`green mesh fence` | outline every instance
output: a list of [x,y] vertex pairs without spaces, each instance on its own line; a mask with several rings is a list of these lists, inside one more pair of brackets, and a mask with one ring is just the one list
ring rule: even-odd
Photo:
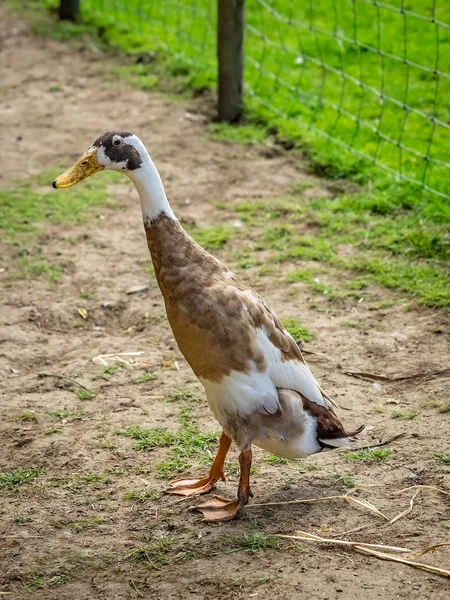
[[[371,163],[386,170],[397,178],[409,181],[445,198],[450,198],[450,0],[393,0],[389,3],[370,0],[246,0],[245,62],[245,104],[249,114],[277,127],[283,133],[309,141],[325,162],[347,161],[356,170],[363,167],[361,163]],[[109,39],[130,50],[143,47],[165,53],[188,67],[197,80],[210,84],[216,79],[216,2],[212,0],[81,0],[82,17],[107,28]]]

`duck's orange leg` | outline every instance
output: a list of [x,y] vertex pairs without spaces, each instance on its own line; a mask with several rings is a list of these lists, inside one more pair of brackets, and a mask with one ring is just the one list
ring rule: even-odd
[[204,521],[211,522],[219,522],[232,520],[238,517],[243,507],[247,504],[250,497],[253,497],[250,487],[250,472],[252,460],[252,450],[242,451],[239,457],[240,469],[240,477],[237,500],[230,500],[217,496],[213,499],[190,509],[203,513]]
[[183,479],[175,480],[170,482],[166,492],[173,494],[185,496],[203,494],[207,493],[212,490],[218,480],[225,481],[224,469],[224,462],[232,441],[225,433],[222,433],[220,440],[218,451],[211,467],[209,473],[206,477],[197,479]]

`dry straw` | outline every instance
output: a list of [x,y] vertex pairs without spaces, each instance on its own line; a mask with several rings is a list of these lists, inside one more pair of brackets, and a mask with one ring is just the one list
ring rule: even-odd
[[334,495],[332,496],[303,499],[299,499],[287,501],[250,504],[249,508],[272,506],[288,505],[297,504],[310,503],[333,500],[343,500],[357,505],[382,518],[387,521],[390,519],[387,517],[372,504],[365,500],[360,500],[348,495]]
[[[430,565],[407,559],[387,552],[412,552],[408,549],[377,544],[370,544],[359,542],[353,542],[346,540],[341,540],[325,538],[316,535],[301,531],[297,531],[295,536],[283,535],[277,535],[277,537],[305,542],[321,543],[350,548],[355,550],[384,560],[397,562],[427,571],[432,573],[450,578],[450,571]],[[450,544],[445,543],[435,545],[426,549],[415,557],[422,556],[428,552],[442,546],[450,546]]]
[[[450,543],[444,542],[433,545],[414,555],[410,549],[380,544],[374,544],[331,538],[324,538],[317,535],[297,530],[295,535],[278,534],[277,537],[290,540],[315,543],[319,543],[349,548],[365,554],[373,556],[382,560],[397,562],[441,576],[450,577],[450,571],[438,567],[416,561],[429,552],[444,547],[450,547]],[[390,519],[372,504],[365,500],[359,500],[349,495],[357,490],[352,490],[346,495],[337,495],[333,496],[254,504],[249,507],[258,507],[288,505],[319,502],[333,500],[344,500],[365,509],[384,520],[383,526],[392,525],[412,512],[415,500],[421,490],[434,491],[450,497],[450,493],[435,486],[415,485],[403,489],[394,493],[399,494],[412,489],[416,490],[409,502],[409,507]],[[339,535],[343,536],[370,527],[370,525],[362,525]],[[399,553],[411,553],[411,559],[395,555]]]

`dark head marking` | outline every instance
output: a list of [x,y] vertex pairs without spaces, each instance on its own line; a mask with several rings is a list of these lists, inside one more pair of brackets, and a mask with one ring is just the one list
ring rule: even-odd
[[131,132],[111,131],[102,135],[94,142],[93,146],[98,148],[103,146],[106,155],[112,162],[117,163],[125,162],[127,170],[134,170],[140,167],[142,163],[141,157],[137,149],[132,145],[127,143],[127,138],[133,135]]

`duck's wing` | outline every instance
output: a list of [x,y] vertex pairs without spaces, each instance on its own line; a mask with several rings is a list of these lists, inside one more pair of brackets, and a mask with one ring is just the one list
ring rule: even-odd
[[245,296],[245,306],[254,327],[257,340],[264,354],[267,364],[268,375],[276,388],[290,389],[299,392],[308,400],[333,412],[337,405],[322,389],[311,372],[297,344],[291,335],[286,331],[277,315],[266,303],[261,297],[251,290],[247,290],[243,292]]

